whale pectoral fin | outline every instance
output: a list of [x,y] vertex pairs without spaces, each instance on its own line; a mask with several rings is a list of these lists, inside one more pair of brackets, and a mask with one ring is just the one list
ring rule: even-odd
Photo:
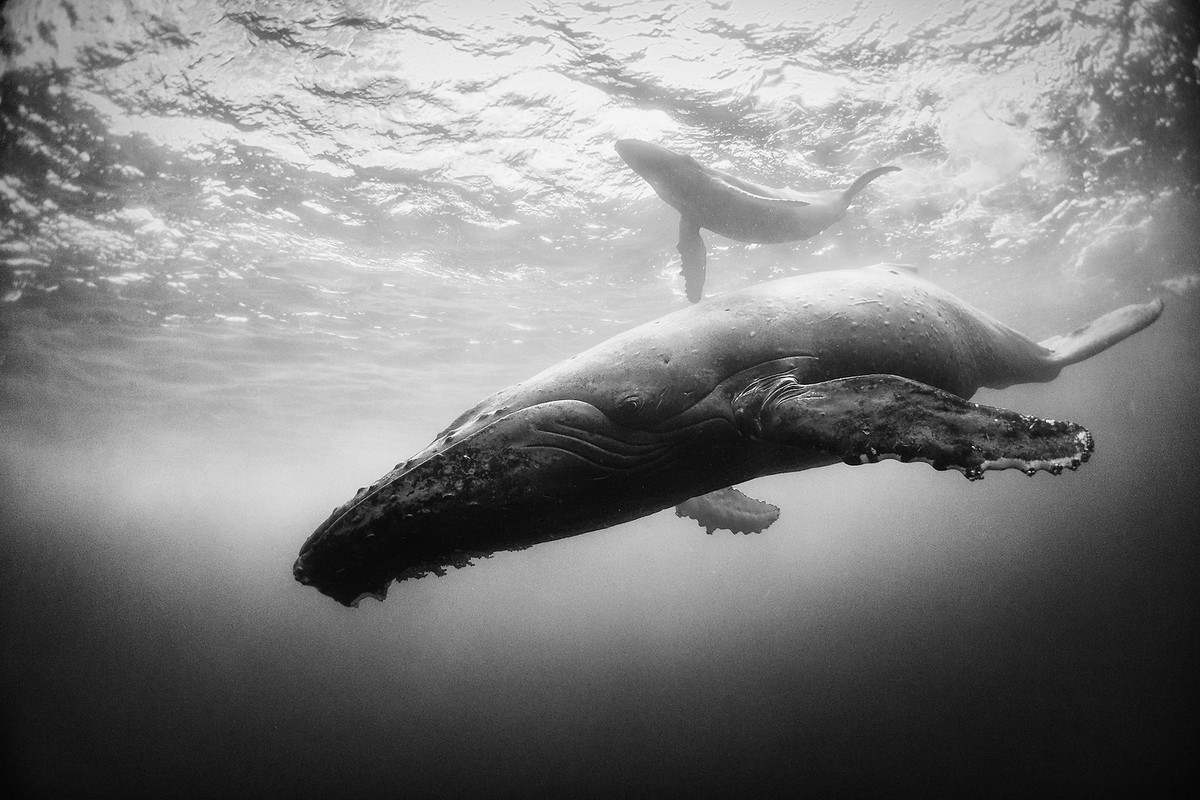
[[1075,469],[1088,458],[1094,446],[1090,433],[1075,423],[1037,418],[998,408],[974,404],[948,392],[895,375],[866,375],[802,385],[790,373],[754,382],[735,398],[734,409],[742,429],[752,438],[822,451],[851,464],[874,462],[882,458],[925,461],[940,470],[959,469],[971,480],[983,478],[983,471],[1017,468],[1031,475],[1040,469],[1058,475],[1064,468]]
[[678,249],[681,256],[681,271],[685,280],[685,291],[690,302],[697,303],[701,299],[706,272],[706,248],[700,233],[699,225],[684,214],[680,221]]
[[711,535],[717,528],[745,534],[762,532],[779,517],[780,509],[769,503],[747,496],[734,487],[729,487],[692,498],[676,506],[676,515],[694,519]]

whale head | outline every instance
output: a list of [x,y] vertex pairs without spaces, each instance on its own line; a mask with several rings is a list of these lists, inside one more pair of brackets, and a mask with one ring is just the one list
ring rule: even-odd
[[616,142],[615,149],[625,163],[652,186],[658,195],[672,206],[679,208],[693,199],[702,190],[705,176],[705,169],[690,156],[679,154],[653,143],[635,139],[623,139]]
[[[620,422],[586,401],[563,399],[537,403],[514,411],[485,413],[449,430],[416,457],[400,465],[335,511],[306,541],[293,568],[296,579],[349,606],[368,596],[383,600],[392,581],[471,564],[471,559],[606,527],[674,505],[692,495],[696,479],[694,469],[705,462],[692,443],[713,438],[692,427],[676,433],[650,433]],[[707,425],[725,426],[713,419]]]
[[620,139],[615,144],[615,148],[619,156],[636,172],[644,177],[661,169],[667,164],[689,160],[689,157],[678,154],[654,143],[636,139]]

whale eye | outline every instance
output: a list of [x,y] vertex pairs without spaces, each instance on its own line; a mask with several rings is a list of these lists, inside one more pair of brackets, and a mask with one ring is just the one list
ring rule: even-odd
[[615,416],[619,419],[629,420],[635,417],[642,406],[642,399],[636,394],[629,394],[618,400],[615,406]]

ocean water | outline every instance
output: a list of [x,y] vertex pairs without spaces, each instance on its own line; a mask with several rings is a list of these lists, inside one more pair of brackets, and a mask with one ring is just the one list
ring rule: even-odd
[[[1200,445],[1200,20],[1186,2],[781,2],[138,2],[10,0],[1,10],[0,331],[0,709],[3,770],[14,797],[859,796],[1113,796],[1194,791],[1199,734],[1196,451]],[[291,579],[298,547],[334,506],[414,452],[477,400],[627,328],[685,306],[673,213],[614,153],[616,138],[650,139],[751,180],[806,190],[843,186],[875,165],[900,165],[858,197],[846,219],[807,242],[757,247],[708,234],[710,296],[773,278],[885,261],[903,263],[1036,339],[1070,330],[1118,306],[1163,296],[1168,306],[1157,324],[1050,382],[979,393],[977,401],[1086,424],[1098,441],[1094,459],[1066,476],[995,473],[976,483],[917,464],[829,468],[757,480],[742,488],[781,507],[781,520],[761,535],[708,534],[670,512],[393,586],[386,601],[348,609]]]

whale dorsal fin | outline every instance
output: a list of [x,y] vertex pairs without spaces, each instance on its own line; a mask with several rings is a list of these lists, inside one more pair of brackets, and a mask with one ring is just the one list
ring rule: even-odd
[[730,191],[754,200],[775,204],[802,206],[812,205],[812,200],[799,197],[788,196],[792,190],[776,189],[770,194],[758,194],[731,183],[726,186]]
[[806,206],[811,204],[811,198],[787,188],[768,187],[697,163],[696,166],[711,179],[722,184],[726,190],[751,200],[800,206]]
[[914,276],[919,274],[919,270],[915,265],[909,264],[889,262],[882,262],[871,266],[875,269],[881,269],[893,272],[900,271]]
[[732,486],[692,498],[676,506],[677,516],[694,519],[711,535],[717,528],[745,534],[762,532],[779,517],[780,509],[769,503],[748,496]]

